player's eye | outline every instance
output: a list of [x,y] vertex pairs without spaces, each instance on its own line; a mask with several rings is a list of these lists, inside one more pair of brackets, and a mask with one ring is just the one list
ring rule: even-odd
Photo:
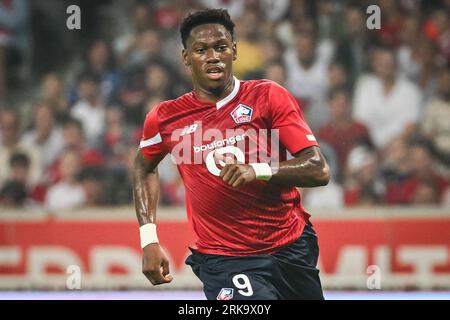
[[227,49],[227,45],[220,45],[222,46],[218,46],[217,49],[219,51],[223,51]]
[[204,53],[205,51],[205,49],[203,48],[199,48],[195,49],[195,52],[198,53]]

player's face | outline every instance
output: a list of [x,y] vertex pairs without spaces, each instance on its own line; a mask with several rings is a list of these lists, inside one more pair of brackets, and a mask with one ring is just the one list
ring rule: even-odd
[[194,86],[215,94],[220,95],[224,89],[232,80],[232,63],[236,58],[236,45],[232,40],[231,35],[222,24],[205,24],[193,28],[187,41],[186,49],[183,50],[183,60],[185,65],[191,68]]

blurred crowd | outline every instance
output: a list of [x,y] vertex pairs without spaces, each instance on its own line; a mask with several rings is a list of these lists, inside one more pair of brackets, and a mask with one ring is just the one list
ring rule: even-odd
[[[39,207],[55,213],[72,208],[111,205],[129,205],[132,201],[130,175],[146,112],[161,101],[175,98],[192,89],[188,71],[181,63],[181,44],[178,25],[187,12],[203,8],[227,7],[236,25],[235,33],[239,56],[234,66],[234,73],[240,79],[271,79],[286,87],[297,98],[331,168],[332,180],[327,187],[301,190],[306,208],[394,205],[415,206],[419,205],[450,206],[450,1],[388,0],[375,1],[251,0],[128,1],[127,5],[109,0],[108,5],[121,9],[109,12],[109,21],[126,21],[126,27],[90,37],[88,45],[63,67],[46,70],[32,86],[20,92],[21,102],[10,103],[7,96],[17,94],[21,81],[13,79],[22,66],[28,45],[23,44],[24,26],[34,12],[27,0],[0,0],[0,207]],[[184,205],[183,185],[174,165],[167,156],[159,167],[161,183],[161,205]],[[366,8],[377,3],[381,13],[381,29],[368,29]],[[105,15],[98,11],[95,23],[107,30]],[[47,43],[33,43],[38,54]]]

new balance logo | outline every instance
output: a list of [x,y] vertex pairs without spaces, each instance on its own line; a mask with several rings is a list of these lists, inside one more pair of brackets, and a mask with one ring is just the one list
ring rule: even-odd
[[183,129],[180,135],[181,136],[183,136],[187,134],[190,134],[196,131],[198,127],[198,124],[191,124],[193,125],[185,126]]

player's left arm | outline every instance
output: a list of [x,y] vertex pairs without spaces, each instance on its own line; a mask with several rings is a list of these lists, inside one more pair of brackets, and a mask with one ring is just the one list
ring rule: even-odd
[[275,183],[285,186],[306,187],[318,187],[327,185],[330,179],[330,169],[328,164],[318,146],[313,146],[306,148],[293,155],[295,158],[276,164],[271,164],[271,169],[273,174],[269,181]]
[[[284,186],[307,187],[315,187],[327,185],[330,178],[330,172],[329,167],[318,146],[311,146],[300,151],[294,154],[292,159],[276,164],[242,164],[238,163],[234,160],[225,157],[215,152],[216,159],[227,163],[220,172],[220,176],[224,182],[234,187],[238,187],[242,185],[250,182],[258,178],[264,180]],[[266,174],[263,173],[266,169]]]

